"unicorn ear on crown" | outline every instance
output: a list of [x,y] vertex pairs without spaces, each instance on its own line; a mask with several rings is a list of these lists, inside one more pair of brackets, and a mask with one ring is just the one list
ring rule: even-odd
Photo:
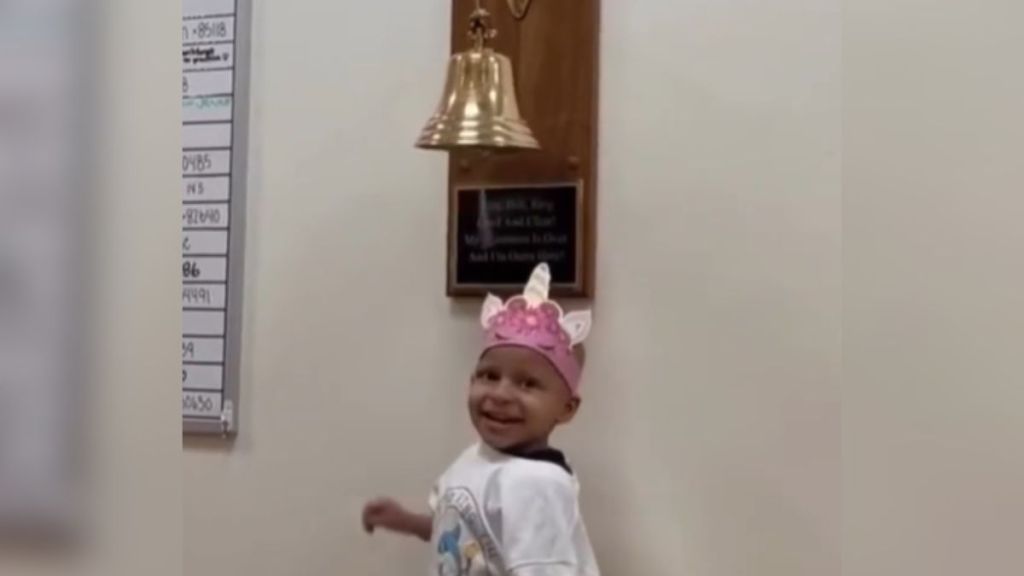
[[488,294],[485,300],[481,313],[480,322],[485,329],[489,328],[493,318],[504,309],[504,303],[500,298],[492,294]]
[[560,323],[570,338],[571,345],[575,346],[583,342],[589,335],[592,325],[592,314],[590,310],[574,312],[566,314]]

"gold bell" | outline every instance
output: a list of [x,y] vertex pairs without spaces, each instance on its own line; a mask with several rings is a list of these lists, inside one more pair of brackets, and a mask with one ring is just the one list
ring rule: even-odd
[[418,148],[448,150],[472,148],[485,149],[540,149],[539,144],[528,125],[520,115],[516,96],[511,59],[486,46],[486,42],[497,34],[489,23],[490,14],[479,7],[471,16],[470,34],[474,41],[473,49],[451,55],[444,92],[438,108],[423,130],[416,144]]

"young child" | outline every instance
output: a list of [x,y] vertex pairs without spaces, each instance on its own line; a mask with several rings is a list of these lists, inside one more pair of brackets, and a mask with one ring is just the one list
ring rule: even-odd
[[440,576],[594,576],[600,575],[579,509],[577,480],[562,453],[548,445],[553,429],[572,420],[580,405],[579,386],[583,360],[581,344],[590,331],[590,311],[565,314],[556,302],[549,300],[550,270],[545,263],[535,269],[523,294],[505,301],[490,295],[485,301],[481,318],[487,336],[470,383],[468,398],[469,416],[481,440],[462,454],[439,479],[430,497],[430,514],[416,514],[387,498],[369,502],[363,510],[363,524],[368,533],[380,528],[418,537],[433,544],[433,574]]

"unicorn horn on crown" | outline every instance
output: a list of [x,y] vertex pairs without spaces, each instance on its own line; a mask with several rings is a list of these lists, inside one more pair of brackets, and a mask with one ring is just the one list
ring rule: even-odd
[[530,307],[535,307],[548,300],[550,288],[551,278],[550,267],[545,263],[537,265],[532,273],[523,293],[525,299]]

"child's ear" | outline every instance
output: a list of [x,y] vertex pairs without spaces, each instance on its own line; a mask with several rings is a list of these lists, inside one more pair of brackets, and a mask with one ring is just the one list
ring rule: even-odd
[[566,403],[562,414],[558,420],[558,424],[567,424],[571,422],[578,412],[581,403],[581,399],[577,397],[571,397]]

